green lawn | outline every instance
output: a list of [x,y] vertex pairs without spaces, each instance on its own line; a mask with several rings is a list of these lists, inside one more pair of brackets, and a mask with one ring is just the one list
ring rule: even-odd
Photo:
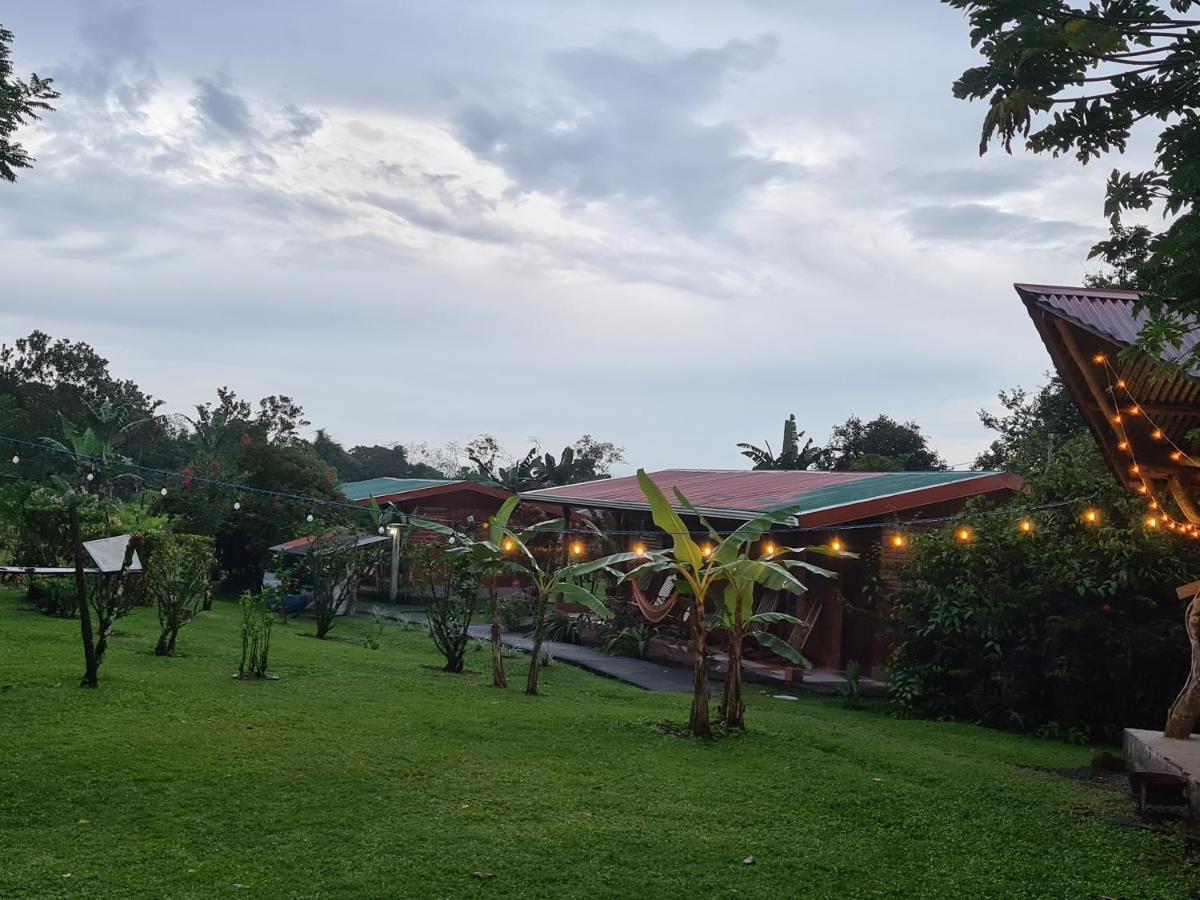
[[[1027,768],[1084,766],[1090,751],[956,724],[893,720],[881,709],[850,713],[830,698],[785,702],[752,690],[747,735],[710,744],[666,736],[654,724],[685,717],[686,697],[649,694],[557,664],[546,669],[544,697],[494,691],[481,673],[453,676],[429,670],[436,658],[426,635],[389,625],[380,650],[362,645],[371,623],[341,621],[328,642],[312,639],[310,623],[277,628],[271,656],[278,683],[241,683],[231,678],[239,653],[236,607],[223,602],[180,634],[181,659],[151,656],[157,623],[149,609],[123,620],[95,693],[76,687],[81,665],[77,622],[49,619],[28,610],[10,591],[0,593],[0,896],[493,897],[1186,897],[1200,882],[1198,870],[1175,840],[1101,821],[1130,813],[1125,797]],[[523,681],[523,660],[513,659],[513,684]],[[477,651],[469,664],[483,670],[489,658]]]

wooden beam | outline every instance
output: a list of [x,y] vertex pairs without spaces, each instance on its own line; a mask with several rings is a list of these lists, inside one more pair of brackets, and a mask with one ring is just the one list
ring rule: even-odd
[[1173,497],[1180,510],[1191,524],[1200,524],[1200,511],[1197,507],[1193,497],[1194,487],[1190,491],[1177,474],[1168,478],[1168,486]]
[[1095,376],[1095,363],[1085,355],[1079,347],[1067,323],[1056,317],[1054,325],[1072,361],[1082,376],[1092,398],[1095,409],[1102,414],[1113,432],[1118,438],[1122,438],[1122,431],[1114,420],[1117,410],[1112,399],[1107,390]]

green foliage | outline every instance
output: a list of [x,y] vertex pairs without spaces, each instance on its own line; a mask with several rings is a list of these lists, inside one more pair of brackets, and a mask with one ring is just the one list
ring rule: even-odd
[[179,630],[195,618],[211,590],[210,577],[214,567],[213,542],[211,537],[160,531],[147,534],[143,538],[141,556],[143,564],[142,589],[144,597],[158,610],[160,636],[154,652],[159,656],[174,655]]
[[848,662],[845,668],[846,689],[843,698],[843,704],[847,709],[856,710],[863,708],[863,697],[860,674],[860,665],[854,660]]
[[645,660],[649,647],[649,643],[656,633],[656,629],[645,623],[634,626],[630,626],[617,630],[604,640],[602,646],[605,652],[614,655],[626,656]]
[[53,79],[40,77],[32,73],[27,82],[15,76],[11,60],[11,44],[14,36],[11,31],[0,26],[0,180],[15,182],[17,169],[29,169],[34,161],[15,138],[17,129],[39,119],[41,113],[54,110],[49,102],[61,96],[51,87]]
[[821,452],[817,467],[821,469],[839,471],[937,471],[946,469],[946,462],[928,446],[928,439],[915,422],[898,422],[889,416],[883,414],[867,422],[854,415],[832,430],[829,443]]
[[550,617],[546,625],[545,631],[546,639],[552,641],[574,644],[580,643],[580,636],[579,623],[577,617],[562,612],[554,612]]
[[449,553],[444,545],[431,539],[411,541],[410,562],[413,582],[421,587],[430,636],[445,661],[444,671],[458,673],[463,672],[469,639],[469,629],[480,602],[477,571],[468,555]]
[[999,402],[1005,411],[1000,415],[982,409],[979,414],[982,425],[998,434],[988,449],[975,460],[974,468],[984,470],[1006,470],[1026,474],[1031,474],[1043,471],[1055,454],[1069,439],[1086,433],[1086,427],[1078,410],[1059,377],[1055,375],[1033,395],[1019,386],[999,393]]
[[[1200,225],[1195,204],[1200,192],[1200,81],[1195,72],[1200,39],[1194,21],[1179,17],[1196,6],[1192,0],[1137,0],[1093,3],[1083,11],[1065,0],[943,0],[969,15],[972,43],[984,55],[984,64],[967,70],[954,85],[955,97],[988,102],[981,138],[980,153],[996,138],[1007,151],[1019,137],[1031,153],[1072,154],[1083,164],[1113,152],[1124,153],[1138,126],[1157,136],[1153,167],[1139,172],[1112,171],[1107,184],[1105,213],[1114,229],[1112,239],[1098,243],[1090,254],[1113,265],[1115,277],[1147,290],[1144,302],[1151,315],[1139,339],[1142,348],[1157,357],[1175,356],[1200,310]],[[1169,223],[1156,233],[1143,226],[1124,227],[1124,214],[1159,209]],[[1197,351],[1187,353],[1189,367]]]
[[78,505],[82,538],[86,541],[109,536],[109,512],[107,506],[90,494],[67,494],[47,488],[39,487],[30,492],[21,508],[15,531],[15,543],[12,556],[19,566],[73,566],[75,549],[72,541],[68,515],[68,503],[75,501]]
[[241,658],[238,671],[240,677],[266,678],[268,674],[269,653],[273,626],[276,619],[275,606],[281,599],[274,591],[266,591],[256,594],[245,591],[238,600],[241,613]]
[[798,441],[805,436],[805,432],[798,431],[795,415],[791,413],[785,421],[781,449],[778,457],[774,454],[769,443],[765,441],[763,447],[745,443],[736,444],[742,455],[751,460],[755,470],[806,470],[814,467],[821,457],[822,449],[814,446],[811,438],[806,440],[802,449]]
[[79,607],[78,598],[73,578],[39,578],[31,580],[26,591],[26,599],[34,605],[38,610],[47,615],[62,618],[73,618],[78,615]]
[[1102,526],[1090,528],[1081,521],[1078,507],[1038,514],[1033,534],[1019,532],[1014,514],[978,521],[972,543],[963,546],[947,531],[914,538],[915,557],[894,610],[905,637],[894,661],[891,679],[892,696],[901,713],[965,719],[1030,732],[1053,723],[1060,729],[1075,729],[1095,737],[1114,738],[1124,726],[1160,728],[1167,708],[1187,672],[1189,653],[1175,588],[1193,578],[1200,563],[1200,550],[1167,534],[1145,530],[1140,503],[1111,495],[1101,504]]

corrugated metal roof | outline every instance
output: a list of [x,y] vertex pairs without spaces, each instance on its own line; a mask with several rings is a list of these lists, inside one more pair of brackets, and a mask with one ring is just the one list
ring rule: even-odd
[[[994,472],[861,472],[707,470],[670,469],[647,474],[673,503],[675,487],[701,512],[747,519],[761,512],[800,507],[802,515],[927,491],[960,483],[970,495],[969,482],[986,479],[994,481],[979,485],[980,491],[1014,488],[1010,483],[999,484],[994,480],[1010,477]],[[524,498],[546,502],[553,501],[588,507],[643,509],[648,508],[635,476],[629,476],[523,493]],[[920,497],[906,497],[902,505],[907,508],[920,504]]]
[[453,480],[382,477],[343,484],[343,492],[346,498],[352,502],[369,498],[386,496],[459,483]]
[[[1145,311],[1134,312],[1140,293],[1132,290],[1109,290],[1018,283],[1013,286],[1025,300],[1115,343],[1125,346],[1134,344],[1148,317]],[[1185,338],[1178,353],[1166,359],[1171,360],[1187,356],[1200,341],[1200,335],[1191,335]]]

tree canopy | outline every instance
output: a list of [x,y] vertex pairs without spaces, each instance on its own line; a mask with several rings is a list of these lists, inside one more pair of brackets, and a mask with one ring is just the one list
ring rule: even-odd
[[30,168],[35,160],[14,137],[19,128],[40,118],[41,113],[54,110],[49,101],[61,96],[52,87],[53,79],[41,78],[33,73],[26,81],[15,76],[11,58],[11,46],[14,36],[12,32],[0,25],[0,179],[10,182],[16,182],[16,170]]
[[764,441],[763,447],[747,443],[736,444],[742,455],[751,460],[755,470],[805,470],[815,467],[823,450],[819,447],[815,447],[812,439],[807,439],[801,448],[800,439],[805,437],[805,432],[798,430],[795,414],[790,414],[784,424],[780,453],[776,456],[769,443]]
[[[1090,255],[1112,265],[1118,281],[1133,283],[1146,292],[1141,303],[1150,315],[1138,341],[1144,350],[1160,357],[1179,347],[1200,314],[1200,224],[1195,207],[1200,191],[1200,19],[1184,17],[1199,6],[1198,0],[1098,0],[1081,6],[1062,0],[942,0],[968,14],[972,44],[981,51],[986,63],[969,69],[953,84],[956,98],[987,101],[980,146],[981,155],[995,139],[1008,151],[1019,138],[1032,153],[1072,154],[1083,164],[1126,149],[1137,128],[1158,131],[1153,167],[1142,171],[1113,170],[1108,180],[1104,211],[1112,228],[1112,237],[1095,245]],[[1125,216],[1160,210],[1167,224],[1156,231]]]
[[890,416],[883,414],[867,422],[856,416],[851,416],[842,424],[833,429],[829,443],[821,453],[817,468],[835,471],[937,471],[946,469],[947,465],[940,455],[929,447],[928,440],[916,422],[898,422]]

